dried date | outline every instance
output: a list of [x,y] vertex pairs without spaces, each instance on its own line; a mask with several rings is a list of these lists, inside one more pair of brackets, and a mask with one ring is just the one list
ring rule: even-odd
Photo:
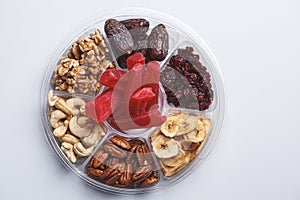
[[135,52],[139,52],[143,54],[145,57],[146,58],[148,59],[148,36],[146,35],[145,37],[139,40],[134,42],[134,48]]
[[154,60],[161,61],[166,58],[169,48],[169,36],[165,26],[162,24],[158,24],[160,25],[155,26],[149,36],[148,41],[149,51],[148,49],[149,60]]
[[132,51],[134,47],[134,44],[133,39],[129,31],[124,24],[114,19],[110,19],[105,22],[104,30],[111,44],[114,48],[116,52],[117,53],[121,55],[124,54],[131,54]]
[[117,62],[120,68],[125,69],[127,68],[127,61],[126,63],[127,58],[132,54],[127,55],[129,54],[124,54],[122,55],[117,57]]
[[142,19],[140,18],[138,19],[129,19],[120,21],[121,23],[125,25],[125,26],[130,32],[134,40],[138,40],[145,35],[149,28],[149,21],[145,20],[147,19]]

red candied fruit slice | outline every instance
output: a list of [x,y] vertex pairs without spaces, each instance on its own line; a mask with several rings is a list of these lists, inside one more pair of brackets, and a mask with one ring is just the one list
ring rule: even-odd
[[123,131],[131,129],[144,128],[152,127],[161,125],[162,124],[166,121],[166,116],[162,116],[160,112],[157,110],[152,110],[148,112],[147,112],[133,118],[125,119],[118,119],[118,121],[117,121],[114,119],[113,118],[110,122],[110,124],[118,130],[123,130]]
[[130,99],[130,98],[134,92],[135,91],[142,86],[143,71],[144,67],[142,64],[138,63],[136,64],[135,64],[133,68],[127,73],[128,77],[127,87],[124,96],[124,100],[126,104],[127,101],[127,106]]
[[101,123],[109,117],[112,113],[112,105],[111,107],[112,101],[112,95],[113,91],[114,90],[110,89],[105,91],[104,92],[93,100],[87,103],[85,107],[86,111],[86,116],[93,119],[99,123]]
[[137,63],[139,63],[143,65],[145,64],[145,58],[142,53],[138,52],[132,55],[127,58],[127,66],[128,70],[132,69]]
[[152,98],[156,96],[155,95],[151,87],[143,87],[143,88],[134,93],[132,97],[131,96],[131,100],[136,101],[148,101],[152,99]]
[[160,78],[160,65],[159,63],[155,61],[150,61],[152,62],[148,62],[144,73],[143,76],[143,82],[144,86],[146,84],[157,83],[158,85]]
[[148,102],[146,110],[150,110],[152,106],[158,104],[159,89],[160,71],[160,65],[159,63],[155,61],[150,61],[152,62],[149,62],[143,76],[143,84],[149,87],[152,87],[152,89],[155,94],[155,98],[154,98]]
[[109,69],[110,70],[105,70],[100,77],[100,81],[99,79],[100,84],[101,84],[110,88],[114,88],[117,83],[126,73],[127,72],[123,70]]
[[148,101],[152,100],[155,96],[155,94],[152,89],[151,87],[145,87],[138,90],[138,91],[134,93],[130,100],[129,105],[129,107],[130,115],[134,117],[139,115],[147,111],[146,109],[147,107]]

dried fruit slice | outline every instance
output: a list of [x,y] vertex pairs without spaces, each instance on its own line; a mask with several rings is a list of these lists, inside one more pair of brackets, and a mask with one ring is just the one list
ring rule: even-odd
[[172,115],[168,115],[167,117],[167,121],[162,125],[160,129],[163,134],[168,137],[172,137],[176,136],[176,133],[177,135],[179,129],[180,115],[176,114]]
[[199,141],[198,143],[192,142],[189,140],[183,139],[185,140],[182,140],[179,142],[181,146],[184,151],[194,151],[199,147],[201,143]]
[[145,58],[143,54],[139,52],[136,53],[132,55],[127,58],[127,66],[128,70],[132,69],[137,63],[139,63],[143,65],[145,64]]
[[151,141],[154,141],[161,133],[159,128],[157,129],[152,133],[151,137]]
[[171,158],[161,159],[162,163],[166,166],[175,167],[179,165],[183,165],[181,164],[185,163],[185,152],[181,149],[179,149],[179,151],[177,155]]
[[180,122],[179,129],[176,135],[182,135],[190,132],[196,129],[198,124],[198,117],[196,116],[192,116],[184,114],[183,113],[180,119]]
[[129,118],[124,119],[120,118],[116,118],[112,119],[110,123],[112,124],[112,126],[119,130],[127,130],[132,129],[145,128],[158,126],[165,122],[166,118],[166,117],[161,115],[160,111],[156,110],[151,110],[151,111],[144,113],[141,115],[128,119]]
[[200,118],[198,122],[198,130],[200,131],[204,131],[202,132],[208,133],[210,129],[212,122],[210,118],[202,116],[200,116]]
[[196,148],[192,150],[188,149],[186,152],[186,154],[185,159],[189,162],[195,159],[198,155],[203,146],[203,143],[205,142],[206,138],[205,139],[203,142],[199,143],[192,143],[192,145],[190,147]]
[[133,39],[130,33],[126,27],[125,25],[114,19],[108,19],[105,23],[104,29],[107,36],[110,42],[114,48],[116,52],[120,53],[121,54],[131,54],[132,51],[134,47]]
[[172,138],[169,138],[162,135],[158,135],[152,143],[153,150],[157,157],[162,158],[169,158],[173,157],[177,155],[179,151],[179,147],[177,142]]
[[195,143],[200,142],[204,140],[206,136],[206,133],[203,131],[194,130],[186,134],[186,136],[184,138],[187,140]]
[[125,26],[130,32],[132,36],[135,40],[140,38],[142,36],[140,35],[145,35],[149,28],[149,21],[145,19],[139,18],[135,19],[128,19],[120,21],[121,23],[125,25]]
[[110,69],[105,71],[101,74],[99,82],[101,82],[99,83],[110,88],[114,88],[117,83],[126,73],[126,71],[122,70]]
[[172,167],[167,166],[163,168],[162,169],[163,172],[166,177],[169,177],[174,175],[180,171],[185,167],[188,162],[186,162],[182,163],[181,165],[179,165]]
[[101,123],[109,117],[112,113],[113,112],[112,107],[112,94],[114,92],[110,89],[106,91],[105,91],[100,95],[93,100],[89,102],[85,105],[86,112],[86,116],[93,119],[99,123]]
[[165,59],[168,53],[169,47],[169,36],[166,28],[163,24],[159,24],[153,28],[150,34],[148,39],[149,43],[149,60],[154,60],[161,61]]
[[178,136],[183,135],[192,131],[196,129],[198,124],[198,117],[196,116],[192,116],[184,114],[176,114],[172,115],[169,115],[166,122],[161,126],[161,131],[165,136],[170,137]]

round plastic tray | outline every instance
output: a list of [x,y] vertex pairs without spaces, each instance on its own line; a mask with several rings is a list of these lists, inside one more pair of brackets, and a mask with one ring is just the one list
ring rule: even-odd
[[[94,16],[76,29],[67,37],[63,41],[58,47],[47,64],[42,81],[41,94],[41,113],[45,136],[49,144],[62,163],[70,170],[84,181],[90,185],[101,190],[116,193],[136,194],[140,193],[156,191],[172,185],[191,174],[208,156],[216,145],[220,138],[224,121],[225,107],[225,97],[221,72],[217,62],[213,54],[203,39],[195,32],[181,21],[163,13],[151,10],[139,8],[128,8],[119,10],[111,11],[105,14]],[[57,138],[53,135],[53,129],[49,122],[49,118],[50,106],[48,105],[47,96],[49,91],[53,90],[55,95],[61,96],[67,98],[81,97],[87,101],[92,99],[103,91],[103,86],[98,94],[92,95],[84,95],[76,92],[72,94],[65,91],[59,91],[55,89],[54,82],[54,72],[62,57],[67,55],[68,51],[79,38],[85,38],[97,29],[101,31],[106,43],[110,49],[110,56],[117,69],[121,69],[116,61],[116,56],[111,49],[111,45],[104,31],[104,24],[106,20],[111,18],[119,20],[138,18],[144,18],[150,22],[150,27],[147,33],[150,33],[151,29],[158,24],[164,24],[169,34],[169,50],[166,58],[159,63],[162,71],[171,57],[176,54],[178,49],[184,49],[187,47],[192,47],[195,53],[200,55],[200,61],[207,69],[211,76],[211,81],[213,93],[213,101],[209,108],[203,111],[180,108],[176,108],[168,104],[166,98],[162,85],[160,83],[160,109],[163,114],[167,114],[178,111],[204,115],[210,118],[212,122],[212,126],[207,134],[207,138],[202,147],[197,157],[178,173],[170,177],[166,177],[161,170],[161,166],[153,151],[150,137],[157,127],[145,129],[141,129],[129,130],[124,133],[114,130],[106,120],[103,124],[105,131],[105,136],[96,144],[94,149],[89,156],[78,159],[76,163],[71,163],[61,149],[61,140]],[[114,135],[119,135],[127,139],[138,138],[145,142],[150,150],[155,168],[159,175],[159,181],[155,184],[146,187],[130,188],[124,188],[107,185],[88,176],[86,172],[86,168],[91,159],[99,149],[103,148],[103,143]]]

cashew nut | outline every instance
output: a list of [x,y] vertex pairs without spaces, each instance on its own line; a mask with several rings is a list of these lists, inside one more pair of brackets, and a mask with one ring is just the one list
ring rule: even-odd
[[66,102],[63,98],[59,97],[58,98],[56,101],[54,106],[58,109],[62,111],[68,115],[72,115],[72,109]]
[[55,95],[53,95],[53,90],[50,90],[48,93],[48,103],[50,106],[54,106],[56,102],[58,99],[59,98]]
[[75,144],[74,145],[74,152],[80,157],[85,157],[89,155],[90,155],[90,154],[92,151],[94,147],[94,145],[91,149],[91,147],[87,149],[82,145],[83,144],[79,142]]
[[82,115],[86,115],[86,113],[85,106],[82,106],[82,108],[81,106],[79,110]]
[[63,142],[61,146],[62,151],[63,151],[69,160],[73,163],[75,163],[77,160],[77,158],[75,154],[74,153],[73,145],[69,143],[65,142]]
[[90,135],[92,127],[88,124],[88,121],[89,119],[85,117],[81,117],[77,118],[78,117],[72,117],[69,124],[70,131],[76,136],[82,138],[82,137],[86,137]]
[[73,115],[77,116],[77,115],[81,114],[85,114],[82,112],[85,112],[85,104],[86,104],[84,100],[80,98],[70,98],[72,99],[68,99],[66,102],[67,105],[72,108],[73,112]]
[[52,112],[50,118],[50,123],[53,128],[57,128],[62,125],[62,122],[60,120],[67,117],[67,115],[63,112],[60,110],[56,110]]
[[71,115],[72,113],[72,107],[68,105],[64,99],[53,94],[53,90],[50,90],[48,93],[48,103],[50,106],[54,106],[58,109],[62,111],[68,115]]
[[65,120],[63,125],[60,126],[55,129],[54,130],[53,132],[54,136],[58,137],[59,138],[63,137],[68,129],[69,121],[67,120]]
[[85,126],[91,126],[93,125],[88,123],[91,121],[89,118],[85,117],[81,116],[83,117],[78,117],[77,120],[78,125],[82,127]]
[[81,139],[83,144],[87,147],[90,147],[96,144],[101,138],[101,137],[105,135],[105,132],[101,125],[96,125],[89,136],[85,137]]
[[75,144],[79,142],[80,140],[76,137],[69,133],[65,134],[62,138],[62,141],[65,142],[69,143],[74,145]]

